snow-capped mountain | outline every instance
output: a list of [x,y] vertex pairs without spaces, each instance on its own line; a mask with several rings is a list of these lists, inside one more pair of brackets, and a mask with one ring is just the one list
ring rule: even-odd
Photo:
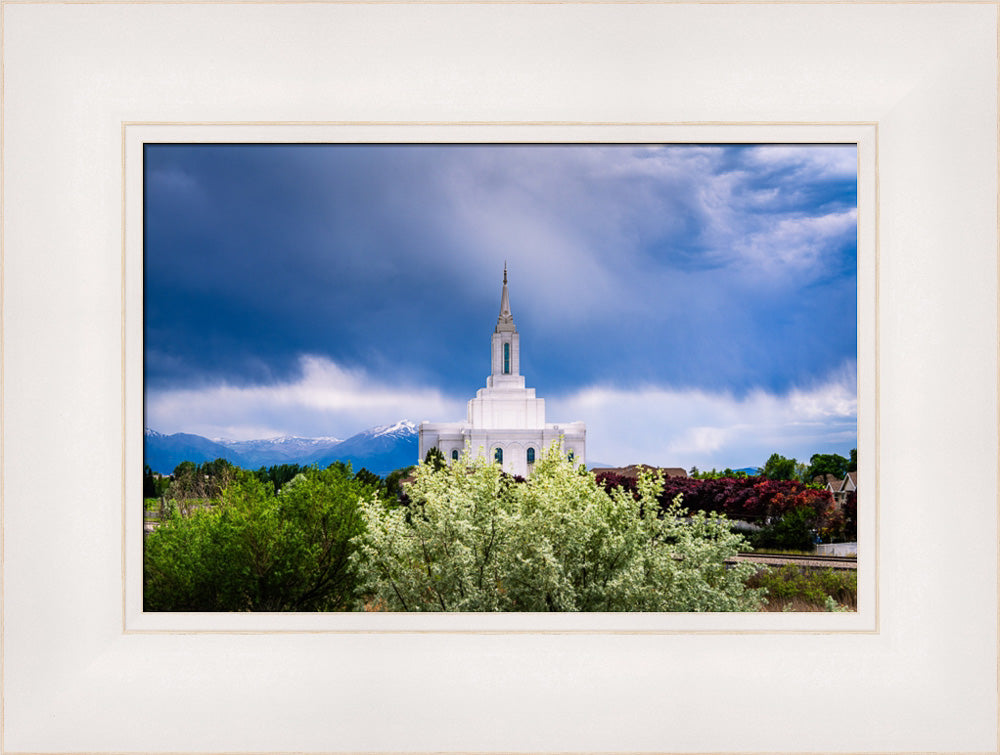
[[373,437],[391,436],[398,437],[406,437],[418,433],[417,426],[412,421],[406,420],[401,420],[395,424],[375,427],[365,433],[371,433]]
[[334,437],[306,438],[291,436],[281,436],[276,438],[236,441],[225,439],[214,439],[214,441],[238,453],[254,467],[285,463],[303,463],[298,460],[327,453],[343,441]]
[[407,420],[392,425],[376,427],[362,432],[348,438],[326,453],[317,455],[309,462],[325,466],[336,460],[351,460],[354,468],[359,469],[362,465],[377,474],[384,475],[391,471],[417,462],[418,450],[418,431],[416,425]]
[[200,463],[224,457],[234,464],[246,468],[254,468],[240,453],[218,442],[194,434],[180,433],[168,435],[146,428],[144,435],[144,448],[145,464],[151,467],[153,471],[168,474],[183,461],[190,461]]
[[165,435],[149,428],[145,430],[145,463],[156,472],[168,474],[182,461],[188,460],[197,463],[223,458],[245,469],[284,464],[317,465],[324,467],[335,461],[350,461],[355,471],[364,468],[383,476],[396,469],[416,463],[418,451],[418,429],[412,421],[404,420],[394,424],[371,428],[344,440],[331,437],[309,438],[287,436],[265,439],[237,441],[222,439],[211,439],[184,433]]

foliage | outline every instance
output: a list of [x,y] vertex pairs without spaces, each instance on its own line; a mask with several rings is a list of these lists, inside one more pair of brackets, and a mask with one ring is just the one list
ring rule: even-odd
[[261,467],[255,472],[255,476],[262,482],[270,482],[273,486],[276,493],[280,491],[285,484],[293,479],[299,474],[304,472],[309,468],[298,464],[281,464],[268,467]]
[[846,471],[848,472],[857,471],[857,449],[851,449],[850,453],[850,457]]
[[791,479],[801,481],[805,483],[811,483],[811,478],[807,476],[809,467],[804,463],[796,461],[794,467],[794,471]]
[[437,446],[429,448],[425,456],[424,464],[432,466],[438,471],[446,466],[446,461],[443,453]]
[[724,469],[721,472],[714,469],[710,471],[699,471],[697,467],[692,467],[688,474],[690,478],[703,480],[710,479],[744,479],[750,477],[746,471],[735,471],[729,468]]
[[[737,476],[733,477],[709,477],[702,479],[682,477],[665,477],[659,499],[661,506],[669,505],[677,495],[681,495],[686,509],[720,513],[731,519],[766,524],[797,508],[806,507],[816,512],[821,527],[833,506],[829,493],[796,481],[768,480],[758,476]],[[614,473],[601,473],[596,478],[607,489],[621,487],[636,494],[636,479]]]
[[806,473],[806,480],[812,480],[819,476],[831,475],[841,479],[847,474],[849,461],[838,454],[813,454],[810,459],[810,464]]
[[390,472],[385,479],[384,486],[387,500],[396,500],[406,497],[402,487],[402,480],[412,473],[416,465],[411,465]]
[[218,498],[226,486],[242,471],[223,458],[197,465],[190,461],[183,461],[175,467],[168,486],[162,495],[161,518],[166,516],[169,508],[179,508],[183,515],[189,515],[195,508],[204,505],[206,501]]
[[749,538],[754,549],[769,548],[787,549],[802,551],[810,551],[814,548],[817,517],[816,513],[808,507],[800,507],[790,511],[772,523],[753,533]]
[[169,478],[156,475],[148,464],[144,466],[143,486],[143,498],[159,498],[166,490],[170,482]]
[[830,610],[830,599],[838,604],[852,606],[856,604],[857,594],[857,574],[854,570],[804,569],[794,565],[787,565],[776,569],[762,569],[747,582],[751,587],[767,589],[768,603],[799,601]]
[[336,464],[325,470],[305,469],[275,494],[271,481],[263,482],[255,474],[236,469],[218,500],[183,511],[172,501],[167,503],[165,520],[146,537],[144,555],[144,608],[151,611],[282,611],[339,610],[351,607],[354,597],[354,579],[349,560],[354,548],[351,540],[363,530],[358,501],[373,494],[372,488],[355,477],[348,466]]
[[[824,541],[853,540],[856,536],[856,496],[850,495],[842,509],[836,509],[828,492],[798,481],[768,480],[761,477],[706,477],[702,478],[666,477],[659,499],[661,506],[668,506],[676,496],[682,496],[684,505],[691,510],[720,513],[735,521],[749,522],[763,528],[748,536],[754,548],[778,548],[806,551],[812,551],[817,533]],[[597,479],[607,489],[622,487],[636,495],[635,479],[613,473],[601,473]]]
[[746,564],[727,568],[723,561],[745,545],[741,537],[731,533],[725,518],[700,513],[688,517],[677,501],[663,508],[657,500],[663,481],[648,474],[638,478],[636,497],[622,489],[605,490],[591,474],[579,472],[555,444],[537,463],[530,480],[518,483],[495,464],[465,456],[461,462],[438,470],[431,464],[420,465],[408,490],[411,505],[389,508],[376,498],[363,504],[366,531],[357,538],[359,579],[369,605],[388,610],[425,611],[751,611],[759,606],[760,594],[744,586],[754,567]]
[[381,487],[383,483],[381,478],[376,474],[363,467],[354,475],[356,480],[369,487],[376,488]]
[[783,457],[777,453],[773,453],[768,459],[765,464],[762,473],[765,478],[771,480],[791,480],[795,479],[796,467],[796,460]]
[[841,506],[832,510],[830,516],[826,517],[820,530],[821,539],[826,542],[851,542],[857,540],[857,491],[848,491],[845,495]]

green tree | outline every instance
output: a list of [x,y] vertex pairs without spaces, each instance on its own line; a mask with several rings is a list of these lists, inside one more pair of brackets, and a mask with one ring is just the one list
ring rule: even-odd
[[809,483],[811,479],[808,474],[809,467],[804,463],[796,461],[794,466],[794,470],[792,480],[799,481],[805,483]]
[[849,460],[838,454],[813,454],[810,459],[810,465],[806,474],[807,478],[806,481],[811,482],[815,477],[829,474],[842,479],[848,470]]
[[383,485],[382,480],[379,476],[363,467],[355,475],[355,477],[359,482],[372,488],[379,488]]
[[143,498],[149,498],[156,497],[156,490],[155,479],[151,467],[145,464],[143,478]]
[[662,513],[657,498],[663,478],[646,474],[640,477],[636,496],[619,488],[606,492],[589,473],[581,475],[555,445],[536,465],[530,480],[520,483],[501,473],[500,466],[464,456],[462,462],[440,469],[421,464],[409,489],[410,506],[390,508],[375,498],[363,504],[366,531],[357,538],[360,588],[371,606],[387,610],[424,611],[737,611],[757,609],[761,597],[744,585],[754,566],[724,564],[746,541],[730,532],[727,520],[717,515],[688,514],[677,500]]
[[857,449],[851,449],[850,453],[850,457],[846,471],[848,472],[857,471]]
[[773,480],[791,480],[796,479],[795,475],[796,469],[796,459],[788,459],[782,456],[777,453],[773,453],[768,459],[764,466],[762,474],[766,479]]
[[431,447],[425,455],[424,464],[432,467],[436,470],[442,469],[447,466],[443,452],[437,447]]
[[176,466],[163,496],[186,515],[195,508],[205,505],[210,501],[219,497],[223,488],[241,471],[225,459],[219,458],[211,462],[203,462],[200,466],[190,461],[184,461]]
[[796,550],[809,552],[814,549],[816,530],[818,517],[815,511],[805,507],[791,510],[769,525],[757,531],[749,537],[755,549],[761,549],[766,548]]
[[354,606],[354,576],[350,566],[353,540],[363,529],[358,500],[373,495],[372,487],[355,478],[349,467],[335,466],[325,470],[307,469],[288,482],[277,495],[272,484],[240,470],[222,491],[221,499],[192,509],[186,515],[174,506],[160,526],[146,537],[144,553],[144,609],[151,611],[286,611],[341,610]]
[[169,484],[169,478],[162,477],[155,474],[149,465],[144,465],[143,490],[143,498],[158,498],[163,495]]
[[268,467],[262,467],[255,472],[255,476],[263,482],[271,482],[274,486],[275,492],[279,492],[284,485],[299,474],[306,471],[309,468],[298,464],[281,464]]
[[415,464],[392,471],[388,474],[385,480],[386,499],[390,500],[395,500],[402,494],[401,481],[409,475],[415,468]]

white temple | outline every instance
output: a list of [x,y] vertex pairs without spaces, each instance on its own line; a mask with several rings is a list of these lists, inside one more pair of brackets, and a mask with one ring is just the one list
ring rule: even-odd
[[467,420],[463,422],[443,423],[421,422],[419,430],[419,457],[422,461],[430,448],[438,447],[449,463],[458,459],[466,449],[473,456],[489,456],[499,462],[506,473],[530,477],[535,461],[558,439],[564,451],[576,465],[585,462],[585,422],[546,425],[544,399],[536,398],[534,388],[525,388],[525,379],[519,372],[519,337],[510,308],[505,264],[499,318],[491,339],[491,375],[487,378],[486,387],[478,390],[476,396],[468,402]]

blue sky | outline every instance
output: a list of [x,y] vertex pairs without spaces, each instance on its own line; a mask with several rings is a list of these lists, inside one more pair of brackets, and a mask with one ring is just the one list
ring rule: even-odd
[[485,382],[504,262],[508,268],[511,306],[521,338],[521,372],[546,402],[548,422],[587,421],[589,460],[616,464],[635,462],[699,468],[761,465],[773,451],[805,460],[814,452],[845,454],[856,446],[857,260],[856,149],[850,145],[149,145],[145,149],[145,425],[159,431],[243,439],[285,435],[346,437],[369,427],[403,420],[464,420],[466,403]]

